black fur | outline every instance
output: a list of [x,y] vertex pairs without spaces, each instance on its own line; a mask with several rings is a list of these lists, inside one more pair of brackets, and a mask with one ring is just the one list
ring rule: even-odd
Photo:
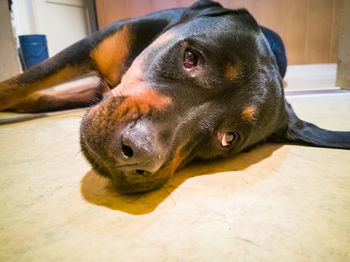
[[[260,27],[246,9],[235,10],[225,9],[218,3],[202,0],[186,9],[181,8],[162,11],[138,18],[119,21],[70,47],[50,60],[19,77],[16,82],[30,84],[38,79],[45,78],[68,65],[79,67],[86,66],[92,70],[99,71],[98,65],[91,61],[90,53],[108,37],[127,25],[130,29],[131,41],[125,64],[116,69],[126,74],[120,83],[111,83],[117,85],[116,90],[106,95],[102,102],[93,107],[86,113],[81,126],[81,143],[83,152],[94,168],[101,174],[110,178],[118,190],[125,193],[131,193],[151,190],[160,186],[178,169],[195,158],[208,159],[230,156],[248,149],[259,143],[266,141],[304,144],[314,146],[350,149],[350,132],[338,132],[325,130],[299,119],[285,99],[282,81],[286,71],[287,62],[283,42],[277,34],[266,28]],[[189,50],[199,58],[198,63],[192,70],[186,70],[184,63],[185,52]],[[228,145],[224,140],[226,135],[235,141]],[[124,89],[136,90],[136,94],[122,93]],[[110,83],[109,79],[100,72],[101,77]],[[157,37],[165,37],[157,44]],[[141,104],[136,101],[144,101],[150,105]],[[154,102],[152,96],[160,100]],[[5,82],[2,87],[9,87]]]

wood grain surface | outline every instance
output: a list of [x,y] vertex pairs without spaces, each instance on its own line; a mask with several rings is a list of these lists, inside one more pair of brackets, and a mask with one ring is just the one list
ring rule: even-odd
[[[282,36],[286,47],[289,64],[333,63],[337,61],[338,46],[339,38],[339,16],[341,5],[341,0],[234,0],[218,0],[225,7],[234,9],[237,8],[244,8],[248,9],[260,24],[276,31]],[[125,0],[97,0],[96,4],[99,27],[102,28],[111,23],[117,20],[139,16],[156,11],[168,8],[181,7],[187,7],[196,1],[191,0],[187,1],[175,0],[135,0],[131,1]]]

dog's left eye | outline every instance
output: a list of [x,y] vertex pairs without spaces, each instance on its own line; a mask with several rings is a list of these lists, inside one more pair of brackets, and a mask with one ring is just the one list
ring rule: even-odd
[[188,48],[185,52],[184,57],[184,67],[186,70],[190,70],[197,66],[199,61],[198,55],[193,51],[189,49]]

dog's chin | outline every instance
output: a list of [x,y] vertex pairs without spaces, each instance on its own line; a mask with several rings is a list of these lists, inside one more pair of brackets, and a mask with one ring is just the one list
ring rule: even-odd
[[134,194],[147,192],[158,189],[166,183],[168,179],[168,178],[161,177],[163,178],[152,178],[152,174],[150,178],[141,178],[133,179],[135,178],[129,179],[134,175],[118,173],[117,174],[113,174],[110,178],[112,184],[116,191],[123,194]]
[[98,175],[109,178],[113,187],[118,193],[125,194],[133,194],[142,193],[158,189],[166,183],[170,176],[164,177],[165,176],[159,177],[158,173],[152,174],[148,174],[147,176],[143,176],[138,174],[133,173],[127,174],[117,169],[110,169],[108,172],[104,167],[98,166],[97,167],[95,163],[91,163],[95,172]]

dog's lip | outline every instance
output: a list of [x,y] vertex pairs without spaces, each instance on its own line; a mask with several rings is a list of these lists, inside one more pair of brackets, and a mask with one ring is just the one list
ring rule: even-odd
[[111,181],[115,189],[119,192],[125,194],[130,194],[147,192],[152,190],[156,190],[167,182],[171,175],[165,177],[163,176],[155,176],[159,171],[153,174],[148,176],[144,176],[139,174],[126,174],[120,170],[115,173],[110,175]]
[[172,150],[157,171],[144,174],[139,174],[131,172],[124,172],[120,169],[124,167],[132,167],[132,164],[120,165],[114,165],[106,160],[101,158],[99,154],[94,151],[82,137],[82,143],[85,144],[86,154],[90,155],[90,157],[96,165],[94,169],[96,173],[102,176],[107,177],[111,180],[113,186],[119,193],[125,194],[140,193],[155,190],[165,184],[173,175],[176,171],[184,166],[184,164],[193,159],[189,156],[190,152],[183,154],[181,149],[187,144],[182,144],[181,146],[175,147],[178,150]]
[[[135,165],[133,164],[117,165],[109,169],[113,174],[120,175],[120,174],[128,178],[133,179],[148,178],[152,179],[156,179],[159,173],[166,168],[171,161],[169,160],[167,161],[166,161],[156,170],[152,172],[150,171],[144,170],[147,174],[148,175],[139,174],[136,172],[134,171],[140,170],[142,169],[135,168]],[[131,170],[130,172],[126,172],[121,169],[126,168],[128,168],[129,166]]]
[[133,173],[126,173],[119,169],[123,165],[113,167],[108,170],[108,174],[111,179],[112,183],[118,192],[129,194],[130,193],[138,193],[150,191],[159,188],[167,182],[177,170],[183,166],[184,161],[183,157],[175,166],[173,166],[175,155],[175,153],[170,155],[167,159],[157,171],[144,175]]
[[[135,165],[132,164],[128,165],[118,165],[110,169],[114,173],[121,173],[127,177],[127,178],[136,179],[140,178],[141,177],[150,177],[157,173],[161,168],[160,168],[153,172],[146,169],[136,168]],[[125,168],[130,168],[130,171],[128,172],[122,171],[123,168],[125,171]]]

